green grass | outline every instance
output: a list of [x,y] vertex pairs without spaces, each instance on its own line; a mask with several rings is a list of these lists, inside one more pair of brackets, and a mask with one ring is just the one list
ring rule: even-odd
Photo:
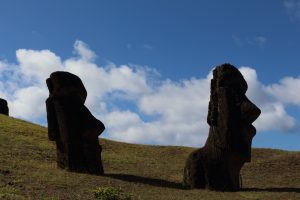
[[122,189],[113,187],[99,187],[93,191],[94,195],[95,198],[99,200],[131,200],[131,196],[130,194],[126,194]]
[[300,152],[293,152],[269,149],[253,149],[252,162],[244,166],[242,172],[244,192],[215,192],[204,190],[186,190],[181,187],[182,171],[186,158],[193,148],[182,147],[150,146],[122,143],[101,139],[100,142],[103,148],[103,164],[106,172],[106,176],[97,176],[70,172],[56,168],[55,144],[47,140],[47,132],[46,128],[20,120],[0,115],[0,199],[46,199],[50,200],[67,199],[95,199],[94,193],[97,188],[106,187],[121,189],[126,194],[130,194],[133,199],[151,200],[166,199],[231,199],[235,200],[278,199],[300,199]]

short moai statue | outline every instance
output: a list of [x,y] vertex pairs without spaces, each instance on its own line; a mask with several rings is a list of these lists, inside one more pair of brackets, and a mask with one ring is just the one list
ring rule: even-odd
[[257,119],[261,112],[259,108],[250,101],[245,95],[248,88],[247,84],[240,71],[230,64],[224,64],[216,67],[213,71],[213,78],[211,81],[211,88],[208,114],[207,121],[210,127],[208,137],[204,147],[194,151],[188,157],[184,170],[184,183],[187,187],[194,188],[206,188],[211,190],[230,191],[236,191],[240,189],[240,171],[245,162],[251,162],[251,150],[252,138],[256,135],[256,130],[252,123]]
[[87,96],[87,92],[82,82],[79,77],[68,72],[62,72],[58,71],[51,74],[50,77],[46,81],[50,93],[46,102],[48,129],[48,139],[56,142],[57,156],[57,164],[59,168],[67,169],[71,171],[95,174],[99,175],[104,174],[101,158],[101,147],[99,144],[98,136],[103,132],[105,128],[103,123],[94,117],[84,104]]
[[0,98],[0,114],[3,114],[9,116],[9,110],[7,102],[5,99]]

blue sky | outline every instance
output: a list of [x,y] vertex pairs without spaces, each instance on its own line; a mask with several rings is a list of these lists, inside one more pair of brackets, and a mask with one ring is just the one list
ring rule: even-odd
[[[95,115],[106,122],[108,129],[103,136],[121,141],[156,144],[200,146],[205,140],[207,129],[205,122],[194,123],[205,118],[207,106],[205,93],[197,97],[197,93],[207,92],[207,77],[214,66],[229,62],[240,68],[253,86],[248,96],[256,103],[261,104],[268,115],[263,116],[258,125],[258,132],[252,144],[256,147],[264,147],[300,150],[300,132],[299,128],[300,116],[300,86],[299,82],[300,68],[300,0],[245,1],[233,0],[229,1],[215,0],[178,0],[174,1],[160,0],[117,0],[103,1],[29,0],[25,1],[3,0],[0,4],[0,47],[1,95],[9,100],[13,116],[22,118],[39,123],[44,123],[45,114],[43,104],[40,112],[31,113],[22,97],[32,90],[34,95],[47,98],[47,90],[43,87],[45,77],[55,69],[68,70],[87,79],[86,87],[91,90],[91,96],[87,103]],[[186,114],[194,109],[183,106],[193,103],[178,97],[182,94],[204,100],[195,106],[196,112],[190,115],[193,123],[171,128],[172,124],[183,120],[172,116]],[[111,77],[104,83],[95,78],[96,84],[103,84],[97,87],[87,81],[94,79],[88,75],[94,68],[99,68],[94,72]],[[168,100],[177,104],[173,107],[162,103],[168,93],[172,98]],[[40,104],[44,99],[28,97],[28,102],[36,102]],[[139,130],[147,132],[137,136]],[[278,113],[278,119],[270,118]],[[101,88],[110,82],[110,86]],[[268,107],[268,100],[273,107]],[[193,143],[193,139],[200,142]]]

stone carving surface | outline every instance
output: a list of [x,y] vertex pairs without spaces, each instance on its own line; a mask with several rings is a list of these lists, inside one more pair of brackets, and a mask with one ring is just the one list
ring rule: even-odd
[[87,92],[80,78],[73,74],[66,72],[53,72],[46,81],[50,93],[46,102],[48,129],[48,139],[56,142],[57,154],[57,163],[58,167],[67,169],[71,171],[81,172],[95,174],[103,174],[104,172],[101,160],[101,146],[99,145],[98,136],[103,132],[105,128],[102,122],[96,119],[84,105],[87,96]]
[[3,114],[8,116],[9,114],[9,110],[7,102],[5,99],[0,98],[0,114]]
[[257,119],[261,112],[259,108],[252,103],[245,95],[248,87],[246,82],[239,70],[229,64],[224,64],[215,68],[213,72],[213,78],[211,81],[211,89],[208,116],[207,121],[210,127],[208,137],[204,147],[194,151],[189,156],[186,163],[184,171],[184,184],[191,188],[207,188],[212,190],[231,191],[235,191],[240,189],[240,171],[244,163],[251,161],[251,150],[252,138],[256,135],[256,130],[252,123]]

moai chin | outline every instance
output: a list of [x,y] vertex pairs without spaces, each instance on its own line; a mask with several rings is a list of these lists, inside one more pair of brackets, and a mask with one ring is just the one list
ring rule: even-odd
[[104,172],[101,160],[101,146],[99,145],[98,136],[103,132],[105,128],[102,122],[96,119],[84,105],[87,96],[87,92],[82,82],[79,77],[68,72],[62,72],[58,71],[51,74],[50,77],[46,81],[50,93],[46,102],[48,129],[48,139],[56,142],[57,156],[57,163],[58,167],[72,171],[95,174],[99,175],[104,174]]
[[7,102],[5,99],[0,98],[0,114],[3,114],[9,116],[9,110]]
[[191,153],[188,158],[184,170],[184,184],[191,188],[207,188],[212,190],[229,191],[235,191],[240,189],[240,171],[245,162],[251,162],[251,150],[252,138],[256,135],[256,130],[252,123],[257,119],[261,112],[259,108],[250,101],[245,95],[248,87],[246,82],[239,70],[229,64],[224,64],[216,67],[213,71],[213,78],[211,81],[211,88],[208,114],[207,121],[210,126],[209,133],[206,143],[203,147]]

